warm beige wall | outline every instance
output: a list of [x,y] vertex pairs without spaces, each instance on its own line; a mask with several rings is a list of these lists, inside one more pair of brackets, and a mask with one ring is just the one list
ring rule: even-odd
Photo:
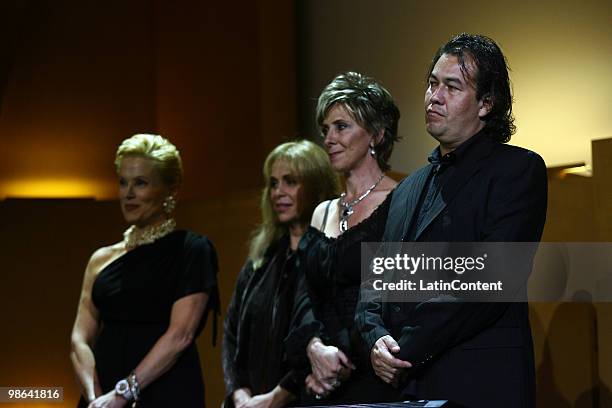
[[590,161],[590,140],[612,136],[612,82],[608,80],[612,57],[612,6],[608,0],[562,1],[546,0],[542,1],[522,0],[507,2],[442,0],[434,2],[391,0],[376,2],[365,0],[299,1],[302,77],[302,118],[301,129],[306,134],[315,133],[312,125],[314,104],[306,98],[316,98],[323,86],[340,71],[357,70],[378,78],[387,87],[398,102],[402,115],[399,129],[405,140],[396,147],[392,161],[395,169],[409,173],[424,164],[428,153],[435,145],[424,129],[423,107],[424,75],[434,51],[453,34],[464,31],[484,34],[492,37],[500,44],[511,64],[515,95],[515,109],[518,131],[511,143],[538,151],[549,165]]
[[[538,386],[538,406],[612,407],[612,319],[610,303],[531,303],[530,308],[531,325],[533,330]],[[608,193],[612,174],[612,139],[605,139],[592,142],[593,160],[593,174],[589,177],[570,174],[564,176],[554,169],[549,170],[549,195],[547,220],[542,241],[577,242],[612,241],[612,194]],[[558,274],[558,283],[564,286],[563,281],[569,276],[565,273],[588,276],[591,271],[571,268],[567,271],[550,269]],[[582,292],[583,296],[596,297],[595,293]]]

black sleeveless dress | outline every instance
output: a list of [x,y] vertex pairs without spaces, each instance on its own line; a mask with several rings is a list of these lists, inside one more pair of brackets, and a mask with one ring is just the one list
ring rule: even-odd
[[304,405],[350,404],[394,401],[399,398],[399,391],[386,384],[375,375],[369,361],[369,350],[366,350],[354,322],[355,309],[358,301],[361,282],[361,242],[379,242],[382,238],[393,192],[391,192],[369,217],[335,238],[326,237],[324,233],[312,227],[307,230],[300,242],[298,252],[300,265],[306,278],[306,287],[294,310],[294,324],[285,344],[293,367],[311,366],[306,355],[306,346],[312,337],[319,337],[326,345],[334,345],[344,352],[357,368],[345,382],[324,400],[315,400],[312,396],[302,395]]
[[[209,309],[218,313],[219,301],[216,276],[217,270],[217,257],[214,247],[206,237],[187,231],[174,231],[151,244],[140,246],[120,257],[104,268],[97,277],[92,287],[92,299],[99,312],[102,325],[101,331],[93,349],[98,377],[103,393],[113,390],[117,381],[127,376],[140,362],[169,327],[172,306],[179,298],[204,291],[209,294],[206,310],[197,330],[197,336],[202,331]],[[177,406],[202,408],[205,404],[203,379],[197,347],[194,341],[182,354],[171,368],[142,391],[139,406],[144,408]],[[85,401],[82,397],[78,407],[86,407]]]

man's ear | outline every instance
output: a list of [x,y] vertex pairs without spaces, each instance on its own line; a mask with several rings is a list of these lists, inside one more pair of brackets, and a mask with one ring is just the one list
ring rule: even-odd
[[493,106],[493,102],[489,94],[486,94],[480,99],[479,104],[479,108],[478,115],[481,120],[483,118],[491,112]]

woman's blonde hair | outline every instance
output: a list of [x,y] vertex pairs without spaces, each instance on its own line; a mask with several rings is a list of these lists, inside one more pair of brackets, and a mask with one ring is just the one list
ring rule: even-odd
[[261,197],[261,213],[262,221],[251,236],[249,258],[253,264],[254,269],[258,269],[264,263],[266,250],[288,232],[288,226],[279,222],[270,198],[270,179],[272,168],[276,162],[283,161],[288,165],[293,175],[301,185],[302,190],[299,197],[298,208],[299,218],[305,225],[309,224],[313,212],[318,203],[335,197],[339,194],[340,186],[338,177],[334,172],[331,167],[328,155],[321,147],[312,142],[304,140],[285,143],[278,146],[267,156],[263,169],[263,173],[265,185]]
[[130,156],[138,156],[153,160],[156,164],[162,179],[165,184],[170,187],[176,187],[181,184],[183,176],[183,171],[181,158],[178,149],[168,140],[160,135],[146,134],[136,134],[131,137],[124,140],[117,149],[115,163],[118,172],[123,158]]

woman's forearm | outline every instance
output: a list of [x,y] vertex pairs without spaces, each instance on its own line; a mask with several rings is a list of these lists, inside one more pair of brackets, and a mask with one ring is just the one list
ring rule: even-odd
[[173,306],[168,329],[157,341],[134,370],[139,390],[144,389],[172,367],[186,348],[192,345],[209,296],[205,293],[196,293],[182,298],[176,301]]
[[278,385],[272,390],[273,398],[273,405],[277,407],[282,407],[287,405],[291,402],[296,399],[296,396],[284,388]]
[[182,353],[194,340],[193,334],[188,332],[175,330],[170,330],[160,337],[153,347],[135,369],[136,376],[141,390],[146,387],[171,368],[176,362]]
[[95,359],[91,349],[86,343],[78,343],[74,344],[70,355],[74,370],[82,389],[84,397],[89,401],[92,401],[101,394],[101,388],[99,384],[95,367]]

